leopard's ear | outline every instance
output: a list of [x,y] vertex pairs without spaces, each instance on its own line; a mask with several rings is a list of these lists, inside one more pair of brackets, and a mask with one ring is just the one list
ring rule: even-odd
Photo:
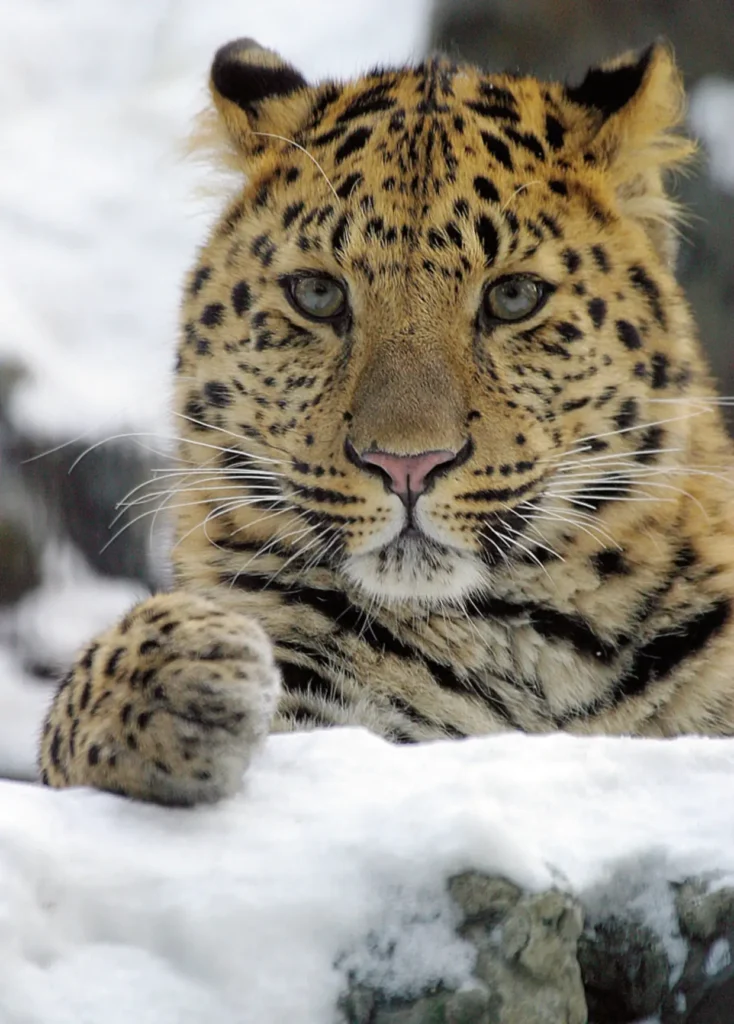
[[676,225],[680,214],[677,204],[666,193],[664,178],[666,170],[683,164],[696,152],[694,143],[679,132],[685,113],[685,96],[681,77],[670,49],[665,43],[655,43],[640,54],[626,54],[607,64],[589,70],[581,84],[565,91],[572,104],[582,106],[589,116],[590,136],[586,145],[612,182],[620,212],[641,222],[663,261],[670,266],[674,264],[677,247]]
[[215,152],[226,165],[240,169],[246,166],[252,151],[273,135],[290,138],[305,124],[311,108],[313,91],[300,73],[274,52],[264,48],[251,39],[242,38],[226,44],[216,52],[211,68],[209,86],[214,108],[200,120],[193,142],[195,148],[202,146]]

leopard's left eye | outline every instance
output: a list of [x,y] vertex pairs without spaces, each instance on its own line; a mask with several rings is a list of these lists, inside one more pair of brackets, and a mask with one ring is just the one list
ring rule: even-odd
[[287,290],[291,303],[302,313],[312,319],[319,320],[334,320],[345,312],[347,305],[345,290],[338,281],[325,275],[304,275],[289,279]]
[[486,288],[483,301],[485,315],[489,321],[513,322],[529,317],[541,307],[547,296],[547,290],[539,279],[523,275],[512,275],[492,283]]

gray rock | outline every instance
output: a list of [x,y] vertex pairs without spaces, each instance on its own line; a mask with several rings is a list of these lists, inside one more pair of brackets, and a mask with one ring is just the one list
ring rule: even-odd
[[650,1016],[658,1011],[667,992],[670,966],[662,943],[649,927],[634,920],[615,917],[605,920],[586,930],[579,941],[578,955],[591,1019],[597,1024],[619,1024],[624,1021],[633,1021]]
[[409,1005],[394,1009],[378,1009],[371,1024],[496,1024],[500,1024],[501,1019],[491,1008],[492,999],[484,989],[473,988],[468,990],[451,993],[439,993],[419,999]]
[[677,889],[675,899],[676,909],[683,934],[697,942],[706,943],[734,929],[734,889],[726,888],[710,891],[704,882],[689,879]]
[[677,888],[675,897],[676,909],[682,933],[689,941],[689,954],[682,974],[664,1001],[661,1016],[662,1024],[730,1024],[734,1019],[734,968],[730,959],[722,962],[718,971],[712,957],[716,943],[728,942],[729,950],[734,950],[734,889],[711,890],[702,880],[689,880]]
[[27,529],[19,522],[0,518],[0,606],[5,606],[16,602],[40,583],[41,576],[40,572],[39,553]]

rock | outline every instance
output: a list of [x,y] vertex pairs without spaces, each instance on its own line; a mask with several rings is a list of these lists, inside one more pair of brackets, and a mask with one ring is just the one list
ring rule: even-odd
[[0,518],[0,606],[5,606],[16,602],[40,583],[40,573],[39,554],[28,532],[21,523]]
[[578,955],[591,1017],[597,1024],[620,1024],[650,1016],[658,1011],[667,992],[670,965],[661,941],[650,928],[634,920],[613,917],[605,920],[586,930],[580,939]]
[[661,1019],[663,1024],[730,1024],[734,1017],[734,968],[732,964],[732,951],[734,947],[734,889],[726,888],[711,890],[702,880],[689,880],[677,888],[675,896],[676,909],[682,934],[689,940],[689,952],[683,972],[664,1001]]
[[422,998],[405,1007],[396,1009],[378,1009],[370,1024],[496,1024],[502,1019],[491,1012],[490,1007],[493,1000],[485,990],[477,988],[451,993],[440,993]]
[[734,889],[726,888],[710,891],[704,883],[690,880],[679,887],[675,897],[676,909],[683,933],[689,938],[702,943],[708,943],[729,931],[734,930]]

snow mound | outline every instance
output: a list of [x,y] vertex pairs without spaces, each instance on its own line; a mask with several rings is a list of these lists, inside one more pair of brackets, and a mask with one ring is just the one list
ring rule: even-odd
[[715,878],[720,885],[734,883],[734,806],[730,800],[734,760],[734,741],[685,738],[673,741],[508,736],[398,748],[357,729],[271,737],[239,796],[220,805],[189,810],[161,809],[86,790],[53,791],[13,782],[0,783],[0,1021],[28,1024],[121,1024],[125,1022],[249,1024],[323,1024],[337,1020],[335,1006],[350,977],[395,993],[411,993],[440,978],[459,986],[473,971],[471,949],[455,935],[456,910],[446,895],[446,879],[468,868],[503,876],[532,891],[561,884],[592,906],[630,907],[657,931],[680,963],[682,942],[674,930],[665,884],[692,876]]

